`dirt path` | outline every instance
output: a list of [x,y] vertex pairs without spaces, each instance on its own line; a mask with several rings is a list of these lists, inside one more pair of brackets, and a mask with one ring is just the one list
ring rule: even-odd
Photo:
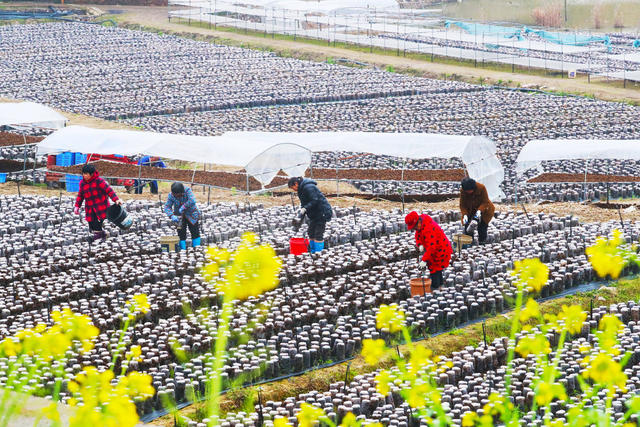
[[[640,104],[640,86],[636,89],[616,87],[610,84],[589,83],[585,77],[571,80],[558,78],[513,73],[494,70],[431,62],[391,55],[384,55],[286,40],[281,40],[197,27],[175,22],[168,22],[166,7],[108,6],[108,10],[121,10],[122,14],[116,15],[116,19],[122,23],[152,27],[162,31],[218,37],[253,47],[267,49],[301,58],[325,61],[328,57],[341,58],[362,62],[384,68],[391,65],[396,71],[409,71],[429,77],[441,78],[446,75],[450,76],[454,74],[463,80],[477,83],[483,78],[485,83],[508,82],[510,86],[521,86],[541,88],[547,90],[594,96],[599,99],[630,102]],[[105,10],[106,6],[100,6]]]

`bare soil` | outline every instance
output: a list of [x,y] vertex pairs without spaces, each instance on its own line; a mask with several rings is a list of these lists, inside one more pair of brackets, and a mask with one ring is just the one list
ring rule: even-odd
[[29,136],[25,136],[18,134],[10,132],[0,132],[0,146],[9,146],[29,144],[33,144],[41,141],[44,137]]
[[[218,171],[205,171],[199,170],[195,172],[183,169],[178,169],[146,167],[139,168],[138,166],[128,164],[104,161],[92,162],[102,176],[109,177],[130,178],[157,179],[172,181],[192,182],[198,184],[204,184],[229,189],[233,188],[240,189],[247,189],[247,178],[245,173],[234,173]],[[49,166],[49,170],[73,174],[81,174],[82,164],[69,167]],[[288,178],[281,177],[277,177],[265,188],[271,188],[281,186],[287,183]],[[262,185],[254,177],[249,177],[249,190],[254,191],[262,189]]]
[[26,165],[21,161],[4,159],[0,159],[0,173],[6,173],[22,171],[24,167],[28,171],[33,169],[33,163],[27,162]]

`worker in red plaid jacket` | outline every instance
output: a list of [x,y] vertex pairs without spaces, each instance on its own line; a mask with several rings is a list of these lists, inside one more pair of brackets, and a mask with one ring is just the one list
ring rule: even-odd
[[103,223],[106,218],[109,205],[108,197],[116,204],[121,205],[121,201],[106,181],[100,177],[94,166],[90,164],[85,164],[82,169],[83,180],[79,183],[79,189],[75,204],[74,213],[79,216],[83,200],[85,203],[85,218],[89,225],[90,230],[93,234],[94,241],[100,238],[106,239],[106,234],[103,229]]

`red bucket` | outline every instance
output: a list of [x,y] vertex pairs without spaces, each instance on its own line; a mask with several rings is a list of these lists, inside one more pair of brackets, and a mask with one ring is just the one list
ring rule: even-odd
[[308,252],[309,243],[308,239],[300,238],[291,238],[290,241],[290,254],[297,255]]

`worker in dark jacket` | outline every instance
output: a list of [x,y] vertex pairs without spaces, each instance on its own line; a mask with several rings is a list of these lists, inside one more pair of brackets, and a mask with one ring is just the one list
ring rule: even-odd
[[[162,168],[166,168],[166,164],[158,157],[144,156],[139,159],[137,164],[141,166],[155,167]],[[146,185],[147,181],[135,180],[134,186],[135,188],[135,194],[142,194],[144,186]],[[154,181],[148,181],[150,188],[151,194],[158,194],[158,185],[157,181],[153,180]]]
[[437,289],[443,285],[443,278],[442,271],[449,266],[451,256],[453,252],[451,244],[441,227],[427,214],[419,215],[416,211],[411,211],[405,218],[405,222],[409,230],[415,230],[415,239],[418,249],[422,254],[419,268],[423,270],[428,268],[430,272],[431,286],[432,289]]
[[200,212],[196,204],[195,196],[190,188],[185,188],[183,184],[175,181],[171,186],[171,191],[165,204],[163,209],[165,213],[178,227],[179,245],[182,250],[186,250],[186,237],[188,228],[191,235],[193,248],[201,245],[201,240],[199,226]]
[[487,232],[489,223],[494,216],[495,208],[493,204],[489,199],[486,187],[482,184],[466,176],[461,182],[460,203],[461,221],[465,228],[465,233],[473,237],[473,231],[468,231],[470,223],[475,220],[478,226],[478,239],[479,243],[485,243],[487,236]]
[[288,186],[292,191],[296,191],[300,200],[301,208],[298,212],[298,218],[301,222],[305,215],[309,218],[309,226],[308,230],[310,250],[311,253],[319,252],[324,249],[324,234],[326,223],[332,218],[332,209],[326,198],[318,188],[316,182],[312,180],[299,177],[295,177],[288,180]]
[[109,205],[109,198],[116,204],[121,205],[122,203],[109,185],[104,179],[100,177],[94,165],[90,164],[85,164],[82,169],[82,174],[83,178],[79,185],[79,189],[74,208],[74,214],[79,215],[83,200],[85,205],[85,218],[89,225],[90,230],[93,234],[94,241],[100,238],[103,240],[107,237],[103,229],[103,223],[106,218]]

